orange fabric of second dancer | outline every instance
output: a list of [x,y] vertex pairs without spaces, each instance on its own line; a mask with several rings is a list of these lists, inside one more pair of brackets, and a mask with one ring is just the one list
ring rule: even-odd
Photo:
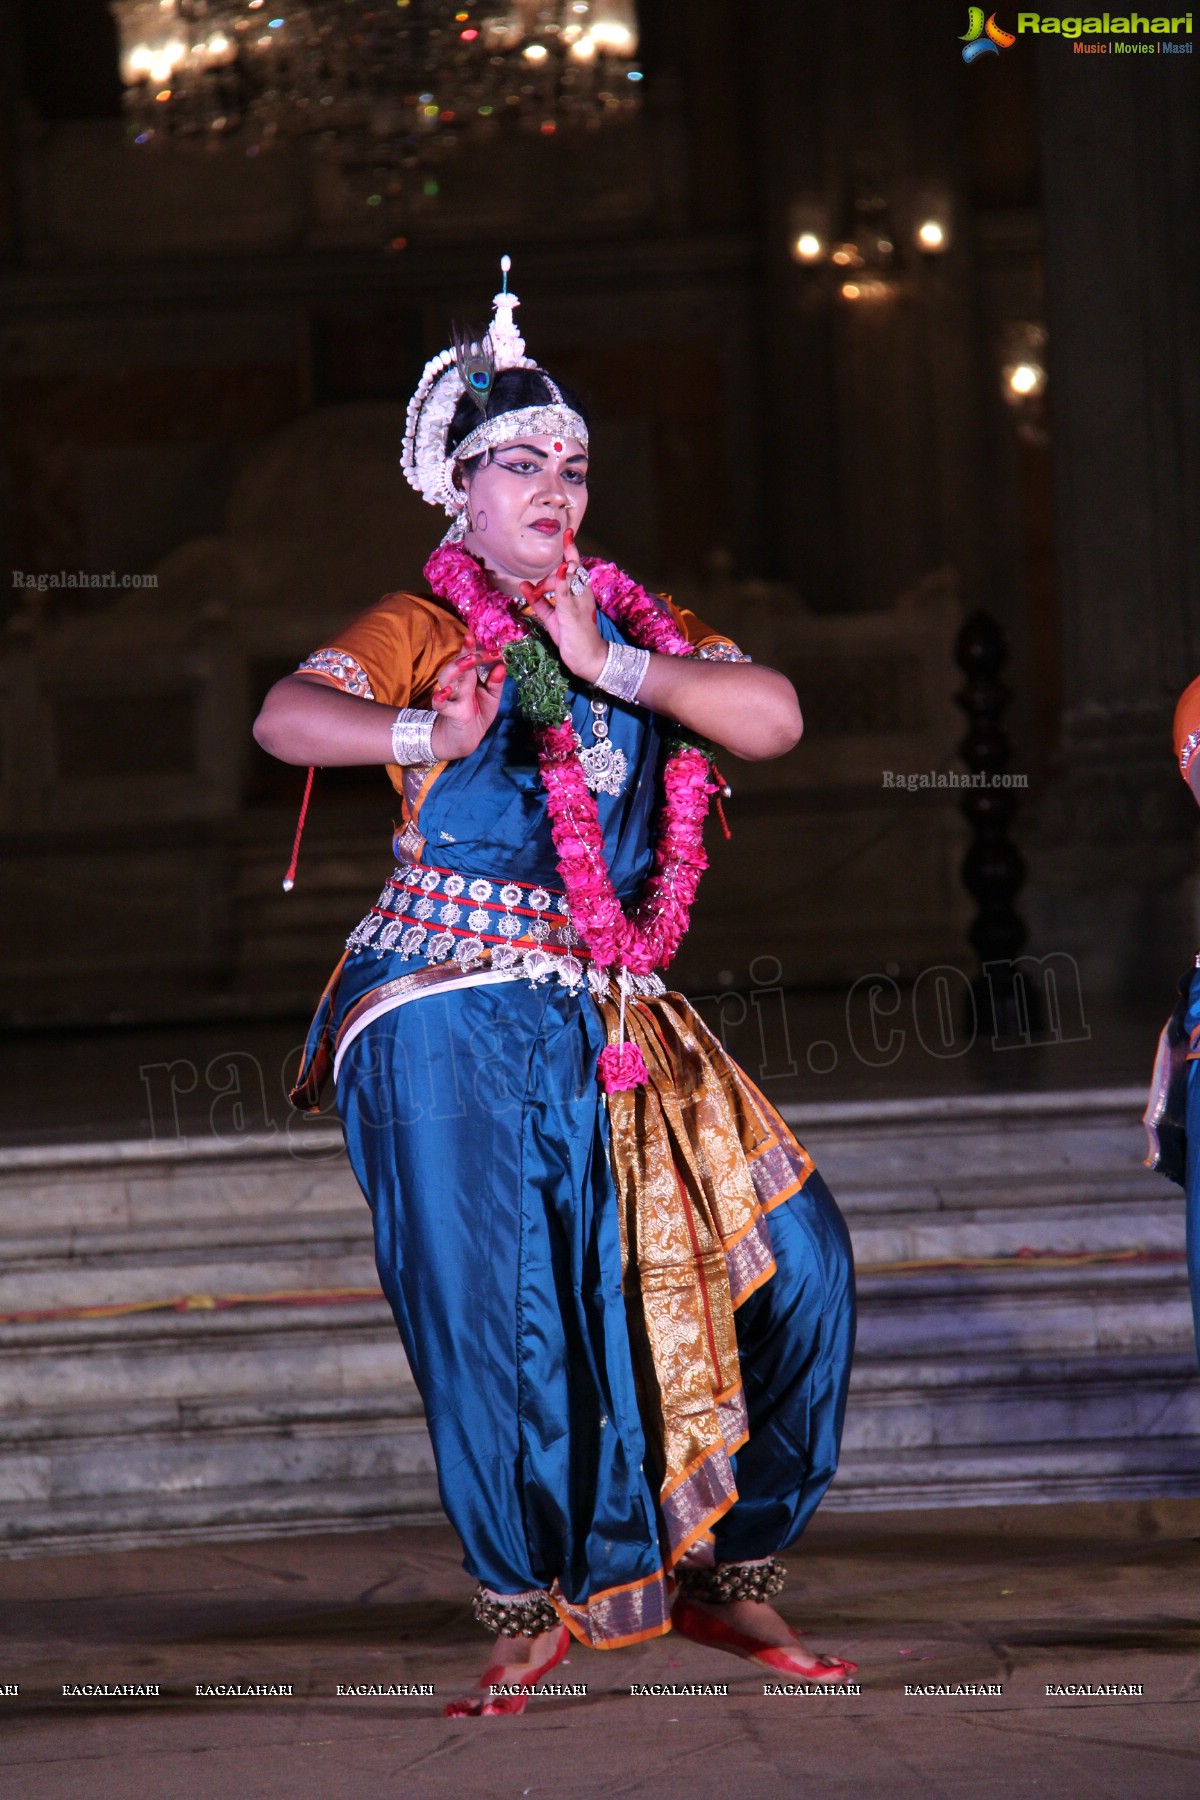
[[1173,742],[1177,761],[1181,761],[1187,741],[1200,732],[1200,676],[1187,687],[1176,705],[1173,724]]

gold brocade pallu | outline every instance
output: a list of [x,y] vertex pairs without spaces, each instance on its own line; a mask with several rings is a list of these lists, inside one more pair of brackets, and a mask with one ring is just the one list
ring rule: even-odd
[[[635,1372],[649,1449],[660,1475],[659,1500],[669,1544],[668,1569],[732,1507],[738,1495],[730,1459],[748,1438],[747,1406],[741,1379],[734,1314],[776,1271],[766,1216],[802,1188],[814,1166],[781,1119],[683,997],[670,993],[659,998],[626,1003],[625,1036],[640,1048],[649,1077],[647,1086],[608,1095],[613,1172],[620,1210],[623,1279]],[[610,1043],[618,1042],[620,1003],[612,996],[600,1002]]]

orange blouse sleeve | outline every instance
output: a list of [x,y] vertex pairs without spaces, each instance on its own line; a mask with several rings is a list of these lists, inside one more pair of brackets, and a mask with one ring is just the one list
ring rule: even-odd
[[[402,592],[390,594],[358,616],[299,665],[300,672],[318,675],[353,695],[397,707],[426,703],[439,671],[459,651],[466,629],[455,614],[432,600]],[[688,609],[677,606],[664,595],[664,602],[690,643],[708,660],[743,661],[750,660],[728,636],[712,629]]]
[[690,644],[697,648],[701,657],[707,660],[734,661],[750,661],[749,657],[727,636],[712,629],[688,609],[678,606],[666,596],[664,596],[675,622],[684,632]]
[[1174,717],[1173,730],[1174,747],[1181,774],[1187,779],[1189,766],[1200,745],[1200,676],[1184,692],[1177,705]]
[[299,672],[317,675],[353,695],[397,707],[427,704],[439,670],[458,652],[466,630],[458,617],[432,600],[397,591],[366,610],[300,664]]

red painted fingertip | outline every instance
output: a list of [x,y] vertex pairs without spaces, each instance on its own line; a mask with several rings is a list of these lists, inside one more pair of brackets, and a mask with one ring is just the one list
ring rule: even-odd
[[564,547],[570,547],[575,542],[575,530],[568,526],[564,532]]

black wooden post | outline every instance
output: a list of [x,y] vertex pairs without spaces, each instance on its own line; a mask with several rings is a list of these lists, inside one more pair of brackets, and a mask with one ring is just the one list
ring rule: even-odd
[[972,840],[962,863],[961,876],[978,909],[968,935],[982,966],[973,983],[976,1019],[981,1030],[990,1029],[995,1042],[1029,1042],[1041,1024],[1036,984],[1021,981],[1013,963],[1027,940],[1026,928],[1013,903],[1026,877],[1025,863],[1008,833],[1018,802],[1013,788],[996,785],[996,778],[1007,773],[1012,748],[1003,723],[1010,692],[1000,675],[1009,653],[1001,626],[986,612],[978,609],[963,623],[955,643],[955,659],[967,679],[955,699],[966,715],[968,729],[958,749],[975,781],[964,792],[960,807],[971,829]]

